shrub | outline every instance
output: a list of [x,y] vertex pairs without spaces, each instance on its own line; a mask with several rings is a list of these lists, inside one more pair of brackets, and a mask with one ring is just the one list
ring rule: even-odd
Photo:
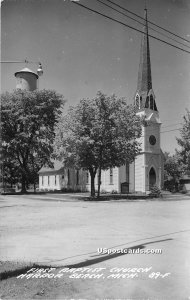
[[81,191],[81,189],[80,188],[76,188],[76,189],[68,187],[69,188],[66,187],[62,187],[61,190],[61,192],[66,193],[80,193]]
[[155,185],[150,188],[150,192],[149,196],[152,197],[153,197],[157,198],[161,196],[161,190],[158,188],[160,187],[158,187]]
[[172,192],[178,192],[180,187],[178,182],[177,182],[173,179],[169,180],[166,180],[164,183],[164,189],[169,191]]
[[118,191],[117,190],[113,190],[112,189],[111,194],[118,194]]
[[180,192],[183,194],[187,194],[187,189],[186,191],[185,189]]
[[101,190],[101,194],[107,194],[107,191],[103,189]]

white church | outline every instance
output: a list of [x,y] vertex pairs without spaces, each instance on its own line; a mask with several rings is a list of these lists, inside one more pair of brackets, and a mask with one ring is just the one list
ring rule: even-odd
[[[134,99],[134,104],[136,107],[137,115],[145,116],[148,126],[142,126],[142,134],[138,141],[141,143],[141,152],[130,165],[125,165],[104,171],[102,171],[101,184],[101,191],[124,193],[134,193],[138,192],[145,193],[149,191],[151,186],[155,185],[162,189],[164,181],[163,175],[164,171],[164,163],[163,154],[160,145],[160,132],[161,124],[153,90],[152,85],[151,67],[149,41],[148,30],[147,11],[145,8],[145,16],[142,40],[141,45],[140,60],[138,76],[137,88]],[[65,168],[63,164],[57,161],[54,164],[54,168],[49,168],[43,167],[39,172],[39,190],[43,191],[54,190],[65,190],[86,191],[90,191],[90,176],[88,172],[84,170],[71,169]],[[36,87],[34,81],[38,79],[38,75],[27,68],[15,73],[17,80],[17,88],[24,88],[30,90],[34,90]],[[98,180],[95,177],[95,188],[97,189]]]

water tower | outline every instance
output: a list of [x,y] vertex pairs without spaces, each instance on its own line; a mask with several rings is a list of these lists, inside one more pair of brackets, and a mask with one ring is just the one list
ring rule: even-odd
[[15,73],[16,81],[16,89],[26,90],[29,91],[33,91],[37,89],[39,77],[40,76],[43,74],[42,66],[40,62],[38,68],[37,73],[33,72],[33,71],[26,67],[23,69]]
[[16,81],[16,89],[26,90],[28,91],[32,91],[37,89],[37,82],[38,78],[39,78],[37,74],[32,71],[28,68],[25,68],[15,73]]

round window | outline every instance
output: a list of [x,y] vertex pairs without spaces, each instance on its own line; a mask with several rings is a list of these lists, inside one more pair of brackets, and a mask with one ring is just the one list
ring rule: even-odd
[[156,137],[153,135],[152,134],[149,138],[149,141],[151,145],[155,145],[156,143]]

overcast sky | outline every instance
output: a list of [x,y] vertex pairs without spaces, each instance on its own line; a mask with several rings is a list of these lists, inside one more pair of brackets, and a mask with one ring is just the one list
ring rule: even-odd
[[[141,34],[78,6],[67,0],[4,0],[1,5],[2,23],[2,52],[1,61],[23,60],[26,58],[31,61],[41,61],[45,73],[40,79],[40,89],[53,89],[64,95],[67,100],[67,105],[75,105],[81,98],[94,97],[99,90],[108,95],[115,94],[120,97],[126,97],[129,104],[133,102],[133,98],[136,90],[140,53]],[[186,108],[190,109],[190,54],[178,50],[150,38],[150,48],[152,72],[153,89],[156,96],[156,101],[162,123],[162,132],[179,128]],[[181,36],[190,40],[190,0],[148,0],[147,3],[149,20],[156,23]],[[2,78],[2,91],[12,91],[15,87],[15,80],[14,73],[26,66],[22,64],[1,64]],[[100,11],[139,29],[143,29],[141,25],[113,11],[94,0],[80,0],[80,3]],[[161,134],[161,144],[163,151],[169,151],[173,153],[177,145],[175,137],[180,135],[177,130]],[[144,15],[144,0],[113,0],[118,4],[142,16]],[[36,72],[37,65],[29,63],[29,68]],[[150,29],[149,33],[155,35]],[[162,37],[156,34],[158,38]]]

